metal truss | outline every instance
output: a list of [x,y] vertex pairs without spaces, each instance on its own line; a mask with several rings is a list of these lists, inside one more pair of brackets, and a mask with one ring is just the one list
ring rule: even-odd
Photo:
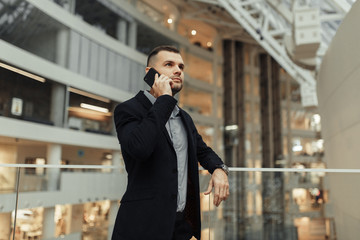
[[[316,88],[316,79],[317,71],[321,63],[322,57],[325,53],[342,20],[353,4],[357,0],[196,0],[199,2],[215,5],[223,8],[257,41],[259,45],[263,47],[301,86],[303,105],[308,106],[317,105]],[[291,37],[294,32],[294,9],[300,8],[319,9],[320,31],[321,35],[319,47],[314,58],[314,68],[310,69],[303,66],[294,60],[289,54],[285,46],[286,36]]]

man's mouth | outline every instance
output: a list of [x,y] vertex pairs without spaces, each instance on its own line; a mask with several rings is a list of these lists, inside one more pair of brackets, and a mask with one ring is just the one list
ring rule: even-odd
[[172,78],[173,82],[174,81],[182,82],[182,79],[177,77],[176,78]]

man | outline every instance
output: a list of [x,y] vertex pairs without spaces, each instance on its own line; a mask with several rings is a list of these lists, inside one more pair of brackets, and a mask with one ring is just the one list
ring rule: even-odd
[[147,63],[146,72],[152,67],[160,73],[155,75],[155,80],[150,91],[141,91],[133,98],[117,106],[114,113],[116,129],[128,175],[128,185],[119,209],[112,237],[113,240],[187,240],[195,237],[200,240],[200,212],[198,162],[212,174],[206,194],[210,194],[214,187],[214,204],[217,206],[229,196],[229,187],[227,175],[227,168],[216,154],[204,143],[195,126],[190,116],[176,105],[178,101],[172,97],[182,89],[184,78],[184,63],[178,50],[170,46],[161,46],[156,48],[149,54]]

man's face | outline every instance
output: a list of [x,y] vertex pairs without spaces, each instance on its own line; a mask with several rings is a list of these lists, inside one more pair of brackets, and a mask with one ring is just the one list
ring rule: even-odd
[[182,58],[180,54],[172,52],[166,51],[161,51],[156,55],[154,56],[151,62],[151,67],[155,68],[161,75],[163,75],[167,76],[173,80],[172,89],[173,95],[174,95],[179,92],[182,88],[184,79],[184,63]]

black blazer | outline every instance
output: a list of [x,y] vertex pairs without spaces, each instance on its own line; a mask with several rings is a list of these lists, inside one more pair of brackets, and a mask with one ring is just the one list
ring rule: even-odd
[[[159,96],[153,106],[141,90],[135,97],[117,106],[114,113],[115,124],[128,176],[128,185],[120,206],[113,231],[112,240],[171,240],[175,221],[177,205],[177,157],[170,138],[165,126],[177,102],[174,98],[168,95]],[[185,210],[185,217],[192,227],[194,236],[199,240],[201,231],[200,218],[200,207],[198,162],[211,173],[216,169],[216,165],[222,164],[221,159],[204,142],[198,133],[190,116],[180,108],[180,115],[187,131],[188,143],[188,183],[187,198]]]

